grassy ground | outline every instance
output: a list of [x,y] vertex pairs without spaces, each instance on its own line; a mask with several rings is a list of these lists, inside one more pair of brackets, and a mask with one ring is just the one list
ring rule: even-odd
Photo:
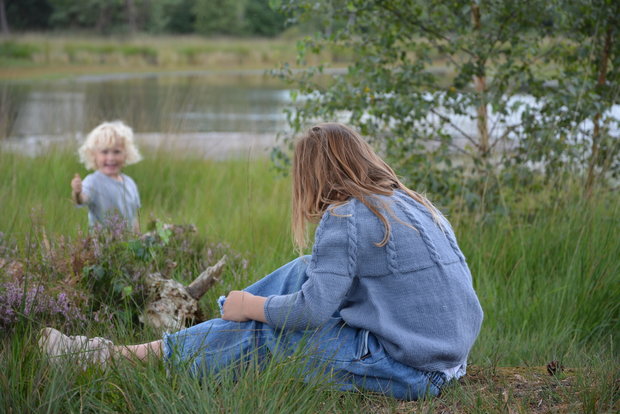
[[[602,194],[586,203],[569,187],[561,190],[550,188],[544,197],[532,195],[508,205],[508,215],[486,217],[446,206],[471,268],[485,315],[483,329],[471,355],[468,378],[447,388],[439,399],[419,402],[403,402],[368,393],[344,393],[330,390],[327,375],[306,386],[300,382],[299,369],[304,360],[299,354],[281,361],[272,361],[259,372],[254,365],[224,373],[218,379],[209,376],[202,382],[174,373],[167,375],[164,367],[154,362],[143,365],[120,363],[103,373],[94,367],[84,371],[72,366],[50,367],[36,350],[35,336],[44,319],[24,319],[0,335],[0,410],[7,412],[385,412],[525,412],[618,412],[620,383],[618,351],[620,250],[620,205],[617,194]],[[222,281],[201,302],[207,313],[214,312],[214,299],[231,288],[244,286],[294,257],[288,229],[290,180],[274,174],[265,160],[217,162],[148,153],[144,161],[125,170],[139,185],[142,198],[141,224],[145,226],[151,216],[168,222],[196,224],[200,242],[213,246],[224,243],[223,250],[234,252],[248,264],[241,270],[227,271]],[[68,183],[75,172],[84,173],[70,151],[58,150],[35,159],[0,152],[0,233],[19,242],[19,256],[34,269],[44,265],[35,250],[43,239],[78,238],[86,226],[86,212],[71,206]],[[120,343],[152,340],[153,331],[115,319],[112,325],[91,319],[69,328],[76,332],[107,336]],[[544,367],[551,361],[558,361],[565,369],[552,377]],[[1,268],[0,279],[9,277],[7,268]]]

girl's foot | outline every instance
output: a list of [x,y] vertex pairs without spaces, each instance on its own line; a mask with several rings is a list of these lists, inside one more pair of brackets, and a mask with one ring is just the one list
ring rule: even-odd
[[112,349],[114,345],[110,340],[99,337],[91,338],[84,336],[68,336],[55,329],[47,327],[41,330],[38,342],[39,347],[43,353],[47,355],[50,359],[59,361],[68,358],[74,359],[84,368],[90,364],[105,366],[110,359]]

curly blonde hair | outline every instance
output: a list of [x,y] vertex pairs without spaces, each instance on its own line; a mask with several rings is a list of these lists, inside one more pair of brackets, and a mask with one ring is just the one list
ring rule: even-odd
[[296,246],[300,250],[307,246],[307,223],[317,223],[327,209],[345,203],[351,198],[356,198],[370,209],[385,226],[384,238],[376,244],[381,247],[387,243],[391,230],[390,222],[379,210],[382,209],[391,215],[391,208],[381,201],[378,195],[392,195],[394,190],[399,189],[424,206],[430,211],[435,221],[439,223],[439,213],[426,197],[408,188],[400,181],[391,167],[377,155],[368,143],[357,133],[348,127],[338,123],[322,123],[312,127],[299,139],[295,147],[293,167],[292,233]]
[[112,122],[104,122],[92,130],[88,135],[85,141],[78,151],[80,161],[88,170],[96,170],[95,157],[96,151],[104,148],[108,148],[116,145],[120,145],[124,148],[126,157],[123,165],[129,165],[139,162],[142,158],[133,140],[134,135],[132,129],[121,121],[114,121]]

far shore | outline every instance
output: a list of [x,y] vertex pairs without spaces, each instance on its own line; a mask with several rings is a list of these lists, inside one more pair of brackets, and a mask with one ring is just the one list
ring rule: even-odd
[[[285,64],[296,65],[298,37],[256,38],[239,38],[187,36],[158,36],[138,35],[131,37],[112,37],[46,33],[25,33],[0,38],[0,46],[8,44],[12,47],[0,48],[0,81],[13,80],[29,80],[71,78],[78,76],[117,73],[161,73],[185,71],[222,71],[239,70],[263,72]],[[336,52],[324,52],[317,56],[310,56],[307,63],[312,65],[324,63],[332,67],[344,67],[351,52],[340,50]]]
[[[215,160],[220,160],[241,158],[248,159],[267,158],[271,149],[277,144],[277,138],[275,133],[212,132],[202,133],[136,133],[135,138],[140,147],[152,152],[159,152],[185,154],[190,154],[194,157]],[[41,156],[56,148],[66,148],[73,149],[83,137],[73,137],[66,135],[42,135],[19,138],[9,138],[0,140],[0,150],[12,152],[31,157]]]

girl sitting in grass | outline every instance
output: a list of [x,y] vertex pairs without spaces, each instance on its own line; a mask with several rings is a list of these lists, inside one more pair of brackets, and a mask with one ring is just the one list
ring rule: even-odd
[[307,358],[303,374],[306,381],[321,373],[328,373],[335,386],[343,390],[361,389],[384,393],[400,399],[415,399],[428,395],[437,395],[446,383],[465,374],[468,354],[480,330],[483,314],[472,284],[472,277],[449,223],[425,197],[405,187],[390,168],[356,132],[341,124],[327,123],[312,127],[297,143],[294,156],[292,229],[295,242],[300,250],[306,246],[307,223],[318,223],[311,255],[296,259],[243,290],[230,292],[223,303],[223,316],[171,334],[164,334],[163,339],[139,345],[115,346],[104,338],[69,337],[49,327],[41,332],[40,346],[51,358],[75,353],[80,361],[106,363],[118,356],[143,360],[153,355],[198,376],[255,358],[280,357],[301,351]]
[[75,174],[71,182],[73,201],[79,206],[87,205],[89,210],[88,216],[90,228],[94,227],[97,222],[106,226],[106,221],[114,214],[120,215],[132,230],[139,231],[138,211],[140,207],[140,199],[136,183],[128,176],[122,173],[122,167],[140,161],[141,157],[134,143],[132,129],[120,121],[115,122],[105,122],[96,127],[87,137],[85,142],[78,150],[80,160],[86,168],[95,172],[89,175],[82,181],[79,174]]

